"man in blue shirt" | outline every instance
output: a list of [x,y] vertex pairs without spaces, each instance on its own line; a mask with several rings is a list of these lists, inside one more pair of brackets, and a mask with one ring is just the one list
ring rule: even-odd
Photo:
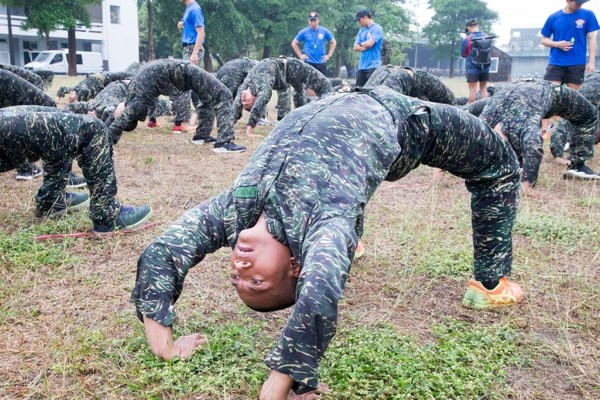
[[[291,45],[298,58],[320,71],[323,75],[327,76],[327,61],[332,57],[336,47],[336,40],[328,29],[319,26],[319,14],[315,11],[309,12],[309,26],[299,31],[293,40]],[[329,50],[326,55],[326,41],[329,41]],[[303,43],[302,52],[299,47],[299,43]]]
[[360,24],[362,28],[358,34],[354,45],[353,50],[361,53],[356,79],[356,86],[363,86],[375,70],[382,65],[381,60],[381,50],[383,42],[383,31],[381,26],[373,21],[371,17],[370,11],[366,9],[358,11],[354,20]]
[[[203,59],[204,53],[203,43],[205,34],[204,29],[205,22],[203,13],[199,4],[194,0],[181,0],[186,6],[182,20],[178,22],[177,28],[182,31],[182,35],[183,59],[199,66],[200,60]],[[180,95],[172,96],[173,106],[175,113],[175,123],[172,129],[172,133],[180,133],[186,129],[182,121],[189,120],[189,109],[190,99],[192,98],[195,107],[197,103],[197,99],[193,98],[191,92],[187,91]],[[213,142],[217,139],[211,139],[203,141],[206,143]]]
[[476,100],[476,95],[478,83],[481,98],[486,98],[488,95],[486,87],[489,80],[489,72],[490,66],[477,65],[473,62],[472,53],[473,40],[482,39],[487,35],[480,31],[478,21],[473,19],[467,21],[465,31],[467,35],[462,41],[461,52],[463,58],[466,58],[466,76],[469,92],[468,105]]
[[[594,13],[580,7],[589,0],[566,0],[566,6],[562,9],[549,16],[541,32],[543,45],[551,48],[549,62],[544,79],[560,85],[565,84],[574,90],[578,90],[584,79],[585,72],[592,73],[595,69],[596,32],[600,27]],[[586,66],[586,49],[590,56]]]

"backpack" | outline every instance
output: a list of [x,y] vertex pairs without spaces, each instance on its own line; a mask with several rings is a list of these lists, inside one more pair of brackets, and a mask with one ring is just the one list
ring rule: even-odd
[[491,54],[494,36],[489,36],[473,38],[471,34],[468,39],[471,43],[471,56],[472,62],[474,66],[480,69],[488,68],[491,64]]

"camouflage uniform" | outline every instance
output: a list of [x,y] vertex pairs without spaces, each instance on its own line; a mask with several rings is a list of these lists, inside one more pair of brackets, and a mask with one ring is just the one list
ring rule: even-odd
[[[553,156],[556,157],[562,157],[564,150],[566,144],[571,142],[574,131],[572,124],[564,119],[560,119],[557,124],[551,137],[550,149]],[[595,72],[587,76],[584,81],[579,90],[580,94],[593,104],[596,108],[600,110],[600,73]]]
[[227,62],[217,71],[215,75],[230,91],[232,95],[232,99],[236,97],[238,89],[245,79],[249,72],[258,62],[258,61],[247,58],[234,59]]
[[[192,63],[186,61],[169,59],[163,59],[148,63],[134,76],[129,85],[125,111],[108,127],[114,142],[118,141],[123,130],[129,131],[135,129],[138,121],[144,121],[148,113],[148,109],[153,107],[159,95],[172,95],[184,91],[192,90],[198,97],[202,105],[198,108],[199,120],[204,121],[209,121],[214,112],[216,116],[218,132],[216,144],[226,143],[234,140],[234,132],[232,114],[232,99],[229,90],[213,76]],[[196,137],[208,137],[212,129],[212,124],[200,124],[196,130]]]
[[408,67],[404,67],[389,65],[385,65],[376,69],[364,86],[367,87],[373,87],[381,85],[387,86],[402,94],[434,102],[446,104],[453,104],[455,100],[454,94],[441,80],[425,71],[421,70],[414,70]]
[[2,69],[13,73],[17,75],[31,83],[42,90],[44,90],[44,80],[40,76],[33,72],[17,66],[10,65],[4,64],[0,64],[0,69]]
[[65,209],[66,205],[65,191],[73,159],[78,161],[90,191],[90,217],[94,224],[112,224],[119,214],[120,204],[115,198],[117,187],[112,156],[112,146],[104,124],[99,119],[89,116],[77,115],[62,111],[40,112],[28,107],[11,107],[0,110],[0,172],[8,171],[26,162],[34,162],[41,158],[43,162],[44,175],[43,182],[36,196],[36,215],[40,216]]
[[122,102],[126,100],[128,92],[128,83],[121,80],[111,82],[105,86],[103,90],[97,94],[93,100],[88,103],[88,110],[96,112],[96,117],[102,120],[108,126],[113,122],[114,118],[113,114],[117,106]]
[[250,112],[250,116],[247,125],[254,128],[266,108],[274,90],[278,90],[278,101],[277,108],[279,120],[290,111],[289,97],[285,93],[290,85],[294,90],[294,104],[297,109],[307,102],[304,92],[307,87],[314,90],[318,97],[332,91],[332,86],[328,79],[316,69],[303,61],[293,58],[280,57],[278,58],[270,58],[260,61],[248,74],[241,86],[234,101],[234,118],[236,122],[242,115],[241,92],[249,88],[252,94],[256,96],[255,102]]
[[[188,90],[169,96],[172,103],[175,114],[175,124],[179,125],[185,121],[187,121],[191,118],[190,105],[190,99],[192,102],[194,107],[199,114],[201,112],[197,108],[201,106],[197,95]],[[183,50],[182,59],[186,61],[189,61],[193,52],[193,46],[184,46]],[[198,51],[198,59],[200,63],[204,56],[204,47]]]
[[421,164],[439,167],[465,179],[467,188],[472,194],[472,220],[475,257],[475,277],[479,280],[497,279],[510,272],[512,261],[512,230],[517,210],[519,181],[518,162],[512,149],[482,121],[452,106],[430,103],[404,96],[386,87],[380,86],[364,93],[339,93],[326,96],[292,112],[278,124],[257,150],[230,189],[188,211],[144,251],[138,260],[137,277],[131,300],[136,306],[139,317],[146,316],[165,326],[172,326],[176,316],[174,306],[182,291],[186,273],[207,255],[227,245],[234,249],[240,231],[255,225],[260,215],[264,214],[268,230],[275,239],[288,246],[302,270],[296,289],[296,304],[276,346],[266,358],[266,364],[273,369],[292,376],[297,394],[317,388],[319,361],[336,331],[338,306],[358,240],[362,233],[364,207],[383,179],[393,181],[401,178]]
[[24,79],[13,73],[6,70],[0,69],[0,108],[18,105],[39,105],[55,107],[56,105],[52,98],[46,94],[41,89]]
[[[32,83],[18,75],[4,68],[0,68],[0,94],[0,108],[22,105],[37,105],[51,107],[57,107],[52,98],[45,94],[42,89],[36,86]],[[26,162],[16,167],[18,173],[25,173],[33,171],[34,166],[32,162]],[[26,76],[31,76],[24,74]]]
[[38,75],[43,79],[43,81],[44,89],[48,89],[52,86],[54,75],[54,71],[37,69],[31,71]]
[[543,154],[543,139],[540,133],[542,119],[557,115],[571,122],[575,130],[571,143],[572,147],[571,152],[574,163],[583,162],[592,158],[594,151],[593,147],[599,122],[598,111],[590,102],[577,92],[569,88],[558,86],[545,81],[515,83],[490,97],[480,116],[487,123],[492,127],[501,124],[502,129],[523,165],[522,180],[535,184],[538,174]]
[[116,72],[114,73],[108,73],[96,74],[88,76],[77,84],[75,87],[60,87],[57,92],[57,97],[62,97],[72,91],[76,92],[78,101],[88,101],[95,98],[95,96],[99,93],[110,83],[119,80],[123,80],[131,78],[132,74],[128,72]]

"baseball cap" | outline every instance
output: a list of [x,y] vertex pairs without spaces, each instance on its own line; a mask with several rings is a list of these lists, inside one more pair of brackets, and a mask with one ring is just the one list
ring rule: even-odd
[[361,9],[361,10],[357,12],[355,19],[354,17],[354,22],[356,22],[360,19],[366,16],[371,17],[369,10],[365,9]]
[[308,16],[309,19],[317,19],[319,18],[319,14],[315,11],[311,11]]
[[469,32],[468,31],[468,27],[476,25],[478,25],[478,21],[475,19],[469,19],[466,21],[465,28],[465,33]]
[[590,0],[573,0],[579,5],[581,5],[589,1]]

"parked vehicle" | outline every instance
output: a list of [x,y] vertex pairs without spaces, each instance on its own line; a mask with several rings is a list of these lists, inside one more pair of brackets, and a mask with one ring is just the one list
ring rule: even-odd
[[[24,66],[27,69],[43,69],[52,71],[57,74],[68,74],[68,69],[67,50],[49,50],[40,52],[34,60]],[[95,52],[91,52],[77,51],[76,57],[77,69],[77,73],[80,74],[99,73],[103,71],[103,62],[101,53]]]

